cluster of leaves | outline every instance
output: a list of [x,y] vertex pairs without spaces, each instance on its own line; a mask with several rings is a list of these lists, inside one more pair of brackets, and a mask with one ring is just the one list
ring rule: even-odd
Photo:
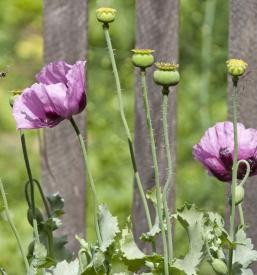
[[[61,274],[66,275],[97,275],[112,274],[116,275],[137,274],[154,275],[163,274],[164,262],[163,256],[156,253],[148,255],[139,249],[134,239],[131,220],[129,218],[126,226],[122,231],[119,227],[117,217],[112,216],[106,205],[99,205],[99,224],[102,241],[101,244],[90,244],[80,237],[76,237],[80,244],[81,248],[76,259],[71,261],[63,245],[55,247],[55,254],[57,261],[48,257],[44,241],[39,245],[35,245],[31,265],[33,269],[31,274],[36,274],[35,271],[40,268],[46,268],[46,275],[53,275]],[[255,261],[257,261],[257,251],[254,250],[251,240],[246,235],[244,227],[238,227],[236,234],[236,241],[232,243],[224,227],[224,222],[221,216],[212,212],[205,213],[199,210],[193,205],[185,204],[182,208],[178,209],[176,214],[171,217],[182,225],[188,235],[189,247],[187,254],[182,258],[176,258],[169,264],[170,274],[179,275],[196,275],[203,260],[207,257],[216,274],[227,274],[226,267],[227,254],[228,249],[234,249],[233,274],[240,275],[249,275],[253,274],[249,266]],[[55,229],[59,223],[55,220],[62,210],[62,200],[58,195],[50,197],[52,214],[51,221],[45,221],[42,227],[40,231],[41,236],[41,240],[45,241],[45,235],[48,230],[48,225],[54,226]],[[159,225],[157,220],[152,230],[142,235],[140,239],[150,242],[155,241],[160,231]],[[112,273],[112,262],[120,262],[125,268],[118,273]],[[42,228],[46,226],[45,232]]]
[[[64,247],[67,243],[67,236],[61,236],[57,237],[53,236],[53,232],[59,228],[62,224],[60,218],[64,213],[63,209],[64,207],[64,201],[62,197],[57,193],[56,193],[45,198],[48,205],[47,218],[43,219],[43,215],[39,209],[36,209],[36,218],[38,226],[39,243],[35,240],[30,243],[28,251],[28,258],[30,262],[30,274],[37,274],[37,270],[41,268],[47,268],[55,265],[59,262],[64,260],[71,261],[73,255]],[[28,211],[28,220],[33,227],[33,223],[31,215],[31,208]]]

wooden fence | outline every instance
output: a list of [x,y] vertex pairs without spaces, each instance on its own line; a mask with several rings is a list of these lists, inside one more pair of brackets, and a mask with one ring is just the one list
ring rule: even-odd
[[[65,226],[63,230],[70,238],[70,247],[75,248],[76,244],[72,240],[75,233],[83,233],[85,221],[85,196],[83,162],[76,139],[68,123],[63,123],[50,131],[46,130],[44,134],[45,138],[42,156],[43,181],[48,191],[60,191],[66,200],[66,214],[64,218]],[[87,45],[87,0],[81,0],[44,0],[44,30],[45,52],[45,62],[61,59],[71,62],[85,58]],[[158,50],[158,59],[178,61],[179,0],[138,0],[136,4],[136,18],[137,30],[136,47],[148,47]],[[248,63],[250,68],[256,68],[257,60],[257,0],[230,0],[229,56],[242,58]],[[143,146],[148,138],[142,106],[142,97],[137,89],[136,99],[135,136],[136,158],[144,186],[148,188],[153,185],[154,177],[151,162],[150,148]],[[247,93],[240,98],[240,119],[246,126],[257,128],[257,73],[252,73],[251,78],[251,83]],[[253,177],[247,187],[247,198],[244,205],[247,222],[250,226],[249,233],[253,239],[256,248],[257,246],[257,217],[256,213],[257,199],[257,177]],[[155,104],[159,99],[154,93],[152,82],[150,88],[150,97],[153,113],[153,122],[158,148],[163,147],[161,131],[159,124],[161,113],[159,108],[160,104]],[[170,130],[172,138],[171,143],[175,145],[176,107],[176,97],[174,92],[170,100],[170,107],[169,120],[171,124]],[[142,221],[143,211],[140,199],[135,191],[134,202],[134,219]],[[160,149],[159,158],[161,177],[165,177],[165,159]],[[86,117],[84,113],[77,117],[78,122],[85,135]],[[146,224],[136,223],[135,231],[136,235],[146,229]],[[229,111],[231,109],[232,101],[228,100]],[[172,152],[175,157],[175,148],[173,145]],[[253,272],[257,272],[256,265]],[[231,88],[228,93],[230,96]]]

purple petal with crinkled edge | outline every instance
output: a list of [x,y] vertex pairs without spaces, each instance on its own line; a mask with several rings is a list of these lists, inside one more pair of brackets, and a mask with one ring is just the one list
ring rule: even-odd
[[85,61],[77,61],[72,67],[67,74],[67,83],[68,91],[67,96],[68,108],[72,114],[76,114],[79,113],[85,108],[86,104],[85,82]]
[[49,128],[53,127],[58,124],[65,118],[64,115],[68,113],[66,100],[67,88],[64,84],[59,83],[59,84],[46,85],[40,84],[34,84],[29,88],[25,89],[21,95],[15,100],[13,108],[13,115],[16,121],[16,125],[17,129],[26,129]]
[[65,84],[67,83],[67,79],[66,76],[69,71],[72,67],[72,65],[65,63],[67,62],[61,61],[55,61],[57,62],[52,62],[45,66],[36,76],[37,81],[41,82],[40,83],[49,85],[50,84],[64,83]]

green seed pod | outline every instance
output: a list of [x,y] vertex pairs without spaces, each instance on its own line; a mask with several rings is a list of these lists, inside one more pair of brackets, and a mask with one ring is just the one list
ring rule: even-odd
[[116,14],[116,10],[112,8],[104,7],[100,8],[96,10],[96,15],[97,19],[99,22],[107,24],[113,22],[115,19]]
[[16,91],[11,91],[11,95],[9,99],[9,103],[12,108],[14,103],[14,102],[16,98],[20,95],[21,95],[22,92],[18,90],[14,90]]
[[238,59],[231,59],[226,62],[227,64],[228,73],[234,77],[238,77],[243,75],[245,72],[248,65],[247,63],[242,60]]
[[[43,216],[41,212],[37,207],[35,210],[36,217],[37,223],[39,226],[43,220]],[[32,210],[30,207],[27,212],[27,218],[31,226],[33,226],[33,219]]]
[[216,273],[222,275],[226,275],[228,271],[226,264],[221,260],[219,259],[214,259],[211,263],[211,264],[213,268]]
[[178,71],[177,70],[178,66],[177,64],[167,63],[156,63],[156,65],[157,69],[154,71],[153,78],[156,83],[157,84],[165,87],[174,86],[178,84],[180,80],[180,75]]
[[154,61],[154,57],[152,53],[154,52],[154,50],[148,49],[134,49],[132,50],[133,54],[132,59],[132,64],[133,62],[134,66],[139,67],[143,69],[144,69],[153,65]]
[[[237,205],[241,203],[242,202],[244,198],[245,192],[243,187],[239,185],[237,185],[235,191],[235,205]],[[230,195],[229,202],[231,206],[232,200],[231,196]]]

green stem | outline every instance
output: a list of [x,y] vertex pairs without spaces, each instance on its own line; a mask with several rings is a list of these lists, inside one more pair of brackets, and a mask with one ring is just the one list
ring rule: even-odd
[[30,198],[32,213],[34,219],[35,217],[35,199],[34,188],[34,184],[32,174],[28,157],[26,142],[24,133],[21,130],[20,133],[22,147],[24,159],[27,172],[30,186],[30,192],[31,196]]
[[11,216],[9,211],[8,202],[5,193],[2,181],[1,182],[1,178],[0,181],[0,187],[1,195],[3,200],[4,206],[5,211],[8,222],[12,230],[14,235],[15,235],[16,240],[20,250],[27,272],[28,274],[29,270],[29,264],[25,253],[23,249],[20,237],[18,232],[11,218]]
[[86,171],[87,171],[89,179],[89,181],[93,195],[94,217],[94,221],[97,239],[100,245],[102,242],[99,225],[98,220],[98,204],[96,191],[94,182],[89,166],[88,158],[85,144],[83,138],[75,121],[72,117],[70,120],[70,121],[75,131],[80,143],[81,148],[83,153]]
[[[44,205],[47,216],[49,219],[51,216],[51,212],[46,198],[40,183],[35,179],[33,179],[33,181],[37,186],[42,200]],[[48,231],[47,233],[48,243],[48,253],[50,258],[54,259],[53,239],[53,233],[52,231]],[[27,181],[25,187],[25,192],[26,200],[29,206],[29,208],[31,208],[30,193],[29,189],[30,185],[29,181]]]
[[149,133],[150,139],[151,149],[154,167],[156,190],[157,208],[158,216],[161,227],[161,231],[163,244],[164,260],[164,269],[165,275],[169,275],[168,256],[168,252],[166,236],[162,213],[162,204],[161,191],[160,180],[158,164],[156,150],[156,145],[154,135],[151,118],[149,102],[148,97],[148,93],[147,89],[145,71],[141,69],[141,81],[142,91],[144,102],[146,113],[147,125]]
[[32,173],[30,166],[27,149],[26,143],[25,136],[24,132],[20,130],[20,136],[23,154],[24,159],[28,177],[30,186],[30,191],[31,197],[30,199],[32,212],[33,222],[33,230],[35,241],[38,243],[40,243],[38,231],[38,228],[35,213],[35,202],[34,185]]
[[134,147],[131,135],[126,118],[124,110],[124,106],[122,97],[121,86],[117,67],[114,55],[113,49],[109,32],[109,28],[108,24],[104,24],[103,27],[106,41],[110,57],[114,75],[116,85],[118,100],[121,119],[125,130],[129,146],[130,156],[131,156],[132,164],[136,181],[139,191],[145,212],[149,229],[149,231],[152,227],[152,224],[151,217],[147,201],[145,195],[143,187],[138,171],[135,158]]
[[239,214],[240,224],[241,226],[245,226],[245,224],[244,215],[243,210],[241,202],[238,206],[238,210]]
[[170,145],[169,141],[168,122],[168,95],[169,91],[164,91],[169,88],[162,88],[164,89],[163,93],[162,112],[162,117],[164,138],[164,142],[167,161],[168,166],[167,169],[167,177],[163,193],[163,201],[165,214],[167,225],[167,235],[168,245],[169,261],[171,264],[173,257],[173,250],[172,229],[172,225],[171,223],[169,209],[167,199],[168,201],[169,191],[172,187],[172,161]]
[[[231,242],[234,242],[235,238],[235,194],[237,182],[237,172],[238,152],[238,143],[237,122],[237,100],[238,92],[237,90],[238,78],[233,78],[233,121],[234,141],[234,153],[233,157],[232,176],[232,184],[231,189],[232,199],[230,215],[230,227],[229,234]],[[229,275],[232,275],[233,254],[233,248],[229,248],[229,256],[228,267]]]
[[48,246],[49,256],[50,258],[54,259],[54,253],[53,240],[53,236],[52,229],[51,231],[47,233],[48,242]]
[[41,184],[35,179],[33,179],[34,183],[36,183],[39,192],[44,205],[45,209],[46,212],[48,217],[51,217],[51,213],[47,199],[43,191]]

